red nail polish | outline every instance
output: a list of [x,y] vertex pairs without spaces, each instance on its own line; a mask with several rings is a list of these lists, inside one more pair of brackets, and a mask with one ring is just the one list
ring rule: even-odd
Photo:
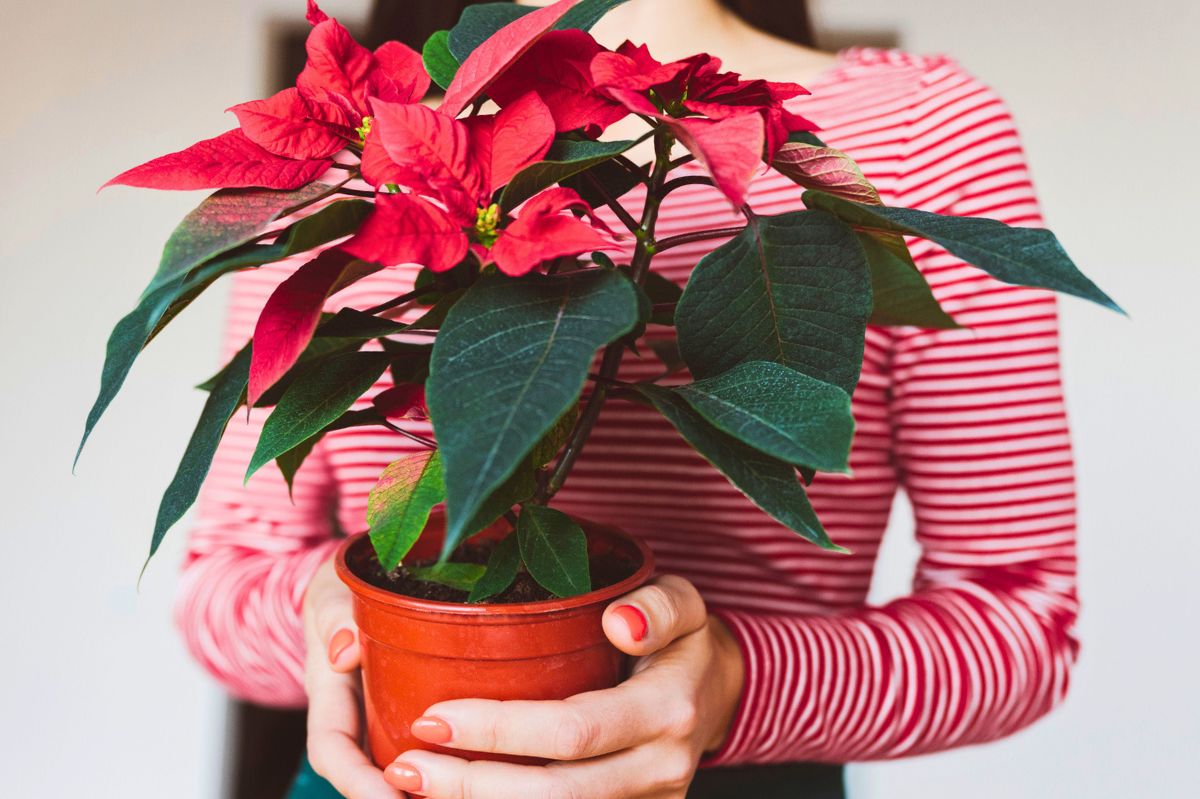
[[410,764],[403,761],[395,761],[384,770],[384,779],[392,787],[400,791],[411,792],[421,791],[423,780],[421,773]]
[[641,642],[645,637],[648,630],[648,624],[645,614],[638,608],[631,605],[622,605],[614,608],[613,613],[621,618],[628,625],[632,637],[635,642]]
[[331,664],[336,664],[339,656],[349,648],[355,642],[355,636],[354,631],[344,628],[337,631],[332,637],[329,643],[328,654],[328,659]]
[[417,737],[424,741],[435,744],[448,744],[454,735],[448,723],[439,718],[422,716],[414,721],[410,726],[412,733]]

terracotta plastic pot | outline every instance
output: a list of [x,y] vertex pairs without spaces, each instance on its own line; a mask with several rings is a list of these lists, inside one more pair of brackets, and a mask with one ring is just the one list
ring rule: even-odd
[[607,603],[645,583],[653,571],[652,553],[640,542],[619,530],[582,522],[589,538],[589,553],[614,552],[641,566],[623,581],[578,597],[518,604],[454,604],[406,597],[371,585],[358,575],[374,554],[365,533],[346,540],[337,552],[336,571],[353,593],[355,620],[359,627],[369,752],[381,768],[409,749],[437,750],[471,758],[526,760],[471,753],[434,746],[411,736],[410,726],[431,704],[456,698],[522,699],[561,699],[582,692],[615,686],[624,675],[625,658],[604,636],[600,620]]

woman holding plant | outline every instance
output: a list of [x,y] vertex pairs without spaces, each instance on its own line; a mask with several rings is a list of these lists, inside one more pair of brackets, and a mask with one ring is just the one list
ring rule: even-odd
[[[195,653],[240,696],[267,703],[309,706],[309,753],[315,769],[351,799],[394,797],[400,791],[442,799],[528,797],[841,796],[840,767],[815,765],[914,754],[997,738],[1034,721],[1063,697],[1074,656],[1074,491],[1059,379],[1054,298],[1029,283],[1113,304],[1068,262],[1041,223],[1012,123],[997,97],[946,59],[868,49],[828,56],[752,29],[715,0],[634,0],[626,4],[564,0],[540,11],[480,11],[491,27],[468,46],[468,19],[425,50],[424,67],[448,89],[438,111],[419,104],[430,79],[399,43],[368,52],[310,3],[309,64],[294,90],[236,107],[240,130],[130,171],[113,182],[164,187],[259,186],[294,189],[332,168],[337,196],[372,198],[328,250],[237,275],[226,353],[235,359],[210,386],[215,401],[238,364],[245,382],[227,393],[233,409],[249,404],[251,424],[231,423],[202,496],[178,615]],[[652,545],[661,576],[608,605],[601,624],[611,644],[637,660],[624,683],[554,701],[457,699],[428,706],[410,728],[422,743],[379,768],[361,749],[360,646],[347,589],[334,573],[335,531],[359,532],[366,518],[384,569],[396,567],[440,501],[446,502],[444,555],[503,511],[521,551],[501,581],[498,544],[485,569],[465,562],[453,582],[441,564],[409,570],[420,579],[460,587],[472,602],[504,595],[519,568],[557,597],[589,579],[571,568],[569,545],[549,567],[526,548],[526,525],[556,525],[566,542],[578,517],[620,527]],[[913,594],[880,608],[864,602],[893,496],[901,485],[913,501],[922,553]],[[314,368],[347,397],[328,421],[309,431],[276,395],[321,340],[338,345],[367,322],[379,345]],[[591,383],[580,404],[567,368],[515,399],[504,392],[512,375],[554,361],[571,341],[582,342],[577,383]],[[504,339],[546,321],[519,315],[561,290],[553,335],[524,357]],[[461,758],[446,749],[556,761],[546,766]],[[593,30],[568,14],[619,5]],[[302,236],[291,228],[273,244],[284,257]],[[901,235],[921,237],[913,270]],[[343,312],[326,319],[319,312],[335,292]],[[507,454],[498,430],[528,439]],[[828,142],[858,156],[869,182]],[[236,173],[210,167],[252,153]],[[607,128],[623,141],[614,149],[594,137]],[[161,513],[156,541],[182,510]],[[1018,227],[938,216],[989,216]],[[635,136],[653,148],[641,170]],[[652,46],[619,44],[634,29]],[[726,60],[688,55],[700,43]],[[743,82],[727,68],[770,79]],[[436,330],[432,356],[418,342]],[[483,113],[484,94],[501,110]]]

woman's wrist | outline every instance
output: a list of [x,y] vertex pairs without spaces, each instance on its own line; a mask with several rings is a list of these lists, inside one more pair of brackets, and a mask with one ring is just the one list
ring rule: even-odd
[[705,752],[717,752],[723,747],[741,704],[744,691],[745,675],[744,657],[737,639],[725,623],[718,615],[709,614],[708,626],[715,650],[717,697],[717,712],[714,719],[714,730],[705,747]]

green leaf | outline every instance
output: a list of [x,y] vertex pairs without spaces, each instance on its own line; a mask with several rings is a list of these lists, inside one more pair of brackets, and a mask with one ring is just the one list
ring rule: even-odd
[[533,469],[539,469],[549,463],[557,454],[569,438],[579,417],[579,406],[577,402],[570,406],[566,412],[562,414],[533,448],[530,455]]
[[[224,200],[211,206],[202,205],[186,218],[169,241],[158,273],[144,292],[135,308],[117,323],[108,340],[98,395],[90,410],[75,458],[76,463],[94,427],[119,391],[140,352],[165,324],[222,275],[237,270],[273,262],[348,234],[357,228],[370,204],[360,200],[338,201],[292,225],[271,245],[247,245],[228,251],[197,265],[194,259],[231,241],[207,229],[218,223],[211,217],[219,211],[237,214]],[[267,192],[253,190],[243,192],[248,201],[259,194],[269,194],[275,199],[269,204],[261,198],[249,204],[259,222],[253,229],[254,234],[274,218],[267,213],[272,207],[276,215],[283,215],[309,195],[303,190],[292,192]],[[238,242],[253,237],[233,222],[230,227],[242,229]],[[224,194],[218,191],[206,203]]]
[[510,476],[542,436],[579,396],[596,350],[625,334],[637,322],[637,300],[632,285],[622,275],[604,270],[591,270],[571,277],[514,279],[487,276],[474,285],[449,312],[434,345],[426,391],[434,428],[442,451],[447,485],[447,551],[452,550],[488,496]]
[[565,14],[556,25],[556,29],[577,29],[586,31],[591,29],[599,20],[611,10],[628,0],[582,0]]
[[516,534],[511,534],[497,543],[490,556],[483,576],[475,583],[467,600],[470,604],[480,602],[504,592],[515,580],[521,560],[518,542]]
[[[652,304],[658,306],[677,305],[682,296],[683,290],[679,285],[657,272],[649,271],[646,275],[645,281],[642,287]],[[674,324],[675,308],[653,309],[648,321],[655,324],[670,326]]]
[[766,361],[751,361],[739,365],[724,373],[672,389],[713,426],[764,453],[796,466],[806,466],[823,471],[848,472],[848,459],[854,428],[850,396],[839,387],[802,374],[782,365]]
[[557,139],[542,161],[525,168],[511,179],[501,194],[500,205],[508,211],[543,190],[630,149],[636,141],[603,141]]
[[422,57],[425,68],[433,81],[444,90],[451,84],[460,65],[459,61],[453,55],[449,47],[449,38],[450,32],[446,30],[441,30],[432,34],[423,46]]
[[924,238],[937,244],[952,254],[981,269],[1002,282],[1048,289],[1086,299],[1119,312],[1125,313],[1110,297],[1079,271],[1052,232],[1047,229],[1012,227],[988,218],[946,216],[913,209],[859,205],[821,192],[809,191],[803,195],[805,204],[811,208],[822,208],[853,225]]
[[450,54],[461,64],[480,45],[503,27],[521,17],[537,9],[535,7],[518,5],[512,2],[475,3],[464,8],[457,24],[449,31],[447,44]]
[[425,313],[405,328],[413,330],[436,330],[440,328],[450,310],[465,293],[465,289],[457,289],[451,292],[442,295],[437,302]]
[[787,142],[792,143],[802,143],[817,147],[826,147],[828,146],[811,131],[794,131],[787,137]]
[[911,325],[929,329],[951,329],[961,327],[940,307],[929,285],[912,260],[906,243],[902,236],[878,232],[861,232],[857,234],[866,254],[871,274],[873,306],[870,322],[874,325],[885,326]]
[[377,380],[389,363],[389,355],[378,352],[353,352],[338,355],[322,361],[301,374],[287,389],[265,423],[246,475],[246,481],[262,466],[296,446],[340,417]]
[[761,452],[714,428],[679,396],[664,388],[651,385],[641,385],[638,389],[680,433],[690,446],[722,472],[733,484],[761,509],[804,538],[825,549],[846,552],[831,541],[816,515],[792,466]]
[[288,488],[289,497],[292,497],[294,479],[295,475],[305,460],[323,436],[325,431],[323,430],[305,439],[305,440],[275,458],[276,464],[283,476]]
[[522,509],[517,528],[517,535],[521,556],[530,574],[542,587],[559,597],[568,597],[584,594],[591,590],[590,572],[587,549],[586,533],[570,517],[559,511],[539,505],[527,505]]
[[221,438],[231,417],[243,400],[248,381],[251,349],[248,343],[235,357],[213,386],[175,474],[165,491],[159,506],[147,562],[154,556],[167,532],[193,504],[206,477]]
[[441,460],[436,449],[404,456],[387,466],[369,495],[367,511],[370,538],[380,563],[385,571],[393,570],[407,554],[425,528],[432,508],[443,501],[445,497]]
[[314,333],[314,337],[327,337],[366,340],[392,335],[403,332],[407,326],[385,318],[376,316],[351,308],[342,308],[335,314],[321,323]]
[[437,583],[461,591],[470,592],[485,574],[485,566],[479,564],[447,562],[427,567],[416,567],[408,570],[409,575],[420,580]]
[[771,360],[852,392],[861,372],[866,324],[871,308],[870,275],[863,250],[852,229],[827,212],[803,211],[750,219],[744,231],[703,258],[695,268],[675,311],[680,352],[696,377],[717,375],[745,361]]
[[569,176],[560,180],[562,185],[575,191],[590,205],[595,208],[605,204],[607,198],[593,186],[592,178],[601,184],[609,198],[618,199],[642,182],[638,177],[610,158],[597,162],[582,173]]

